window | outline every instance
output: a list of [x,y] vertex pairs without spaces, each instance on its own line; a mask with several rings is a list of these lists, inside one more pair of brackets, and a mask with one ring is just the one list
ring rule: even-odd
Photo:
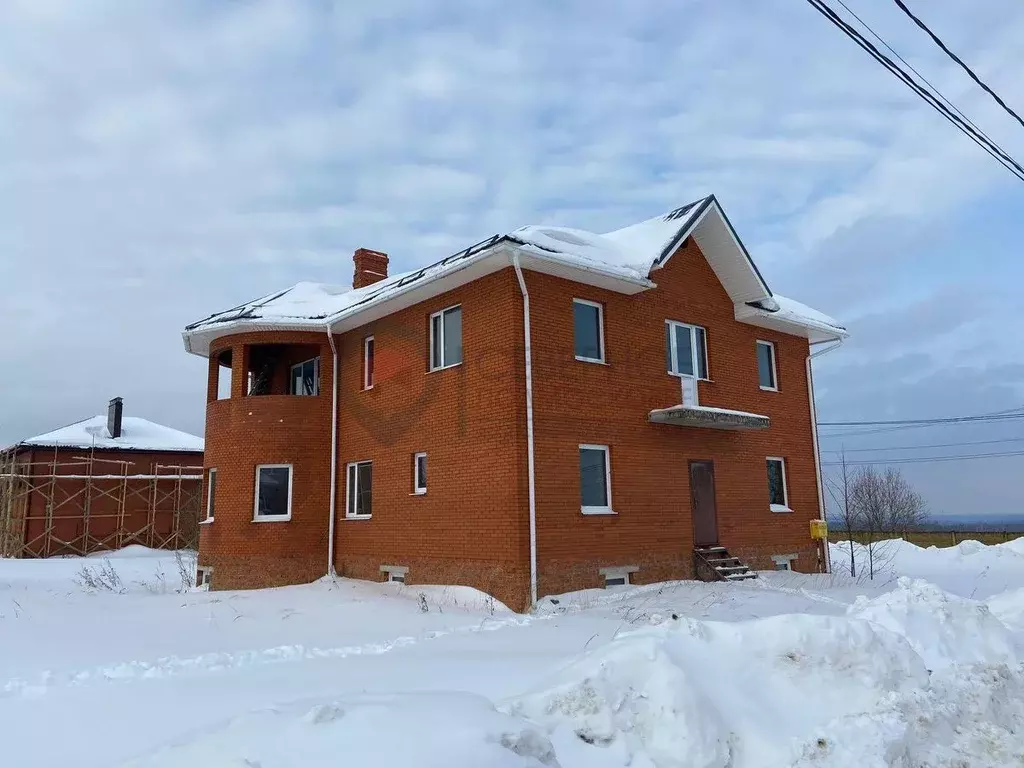
[[773,342],[765,341],[757,341],[756,344],[758,367],[759,385],[762,390],[777,391],[778,387],[776,371],[776,363],[775,346]]
[[427,490],[427,455],[425,452],[415,453],[413,463],[414,485],[414,493],[418,495],[426,494]]
[[462,323],[461,306],[455,306],[433,314],[430,318],[430,369],[435,370],[460,364],[463,360],[462,337]]
[[372,461],[352,463],[347,464],[347,499],[346,516],[351,518],[370,517],[372,513]]
[[793,571],[793,563],[797,558],[797,554],[782,554],[780,555],[772,555],[772,559],[775,571]]
[[372,389],[374,385],[374,336],[364,337],[363,346],[363,389],[366,390]]
[[380,565],[380,572],[385,574],[385,581],[391,583],[405,584],[408,571],[408,567],[392,565]]
[[291,465],[259,465],[256,469],[256,488],[254,510],[254,520],[259,521],[290,520],[291,516],[291,477],[292,469]]
[[605,587],[626,586],[631,584],[630,575],[639,570],[639,566],[634,565],[623,566],[605,567],[599,569],[599,574],[605,578]]
[[293,395],[312,396],[319,394],[319,356],[291,366],[290,375],[289,394]]
[[593,445],[579,445],[581,511],[585,514],[613,514],[610,502],[610,478],[609,451],[607,446]]
[[772,512],[787,512],[791,511],[788,505],[788,494],[786,486],[785,467],[785,462],[783,458],[775,457],[767,457],[767,473],[770,507]]
[[702,327],[666,320],[666,363],[668,372],[673,375],[695,376],[702,380],[708,380],[708,366],[706,330]]
[[573,299],[574,323],[574,352],[576,360],[601,363],[605,362],[603,332],[603,308],[601,304],[581,299]]
[[213,572],[213,568],[208,566],[197,568],[196,587],[210,586],[211,584]]
[[212,522],[214,519],[215,505],[216,483],[217,471],[215,468],[210,468],[207,474],[207,505],[205,522]]

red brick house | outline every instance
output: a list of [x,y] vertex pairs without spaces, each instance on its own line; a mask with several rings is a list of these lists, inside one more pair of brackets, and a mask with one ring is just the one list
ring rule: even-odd
[[352,288],[302,283],[189,325],[183,334],[187,351],[210,359],[206,435],[208,521],[201,525],[200,566],[214,588],[262,587],[314,580],[330,570],[353,578],[475,585],[520,609],[546,594],[588,587],[679,578],[747,575],[746,566],[816,571],[828,567],[808,522],[822,516],[810,357],[839,343],[847,333],[834,319],[771,292],[713,195],[634,226],[601,235],[558,227],[532,226],[489,239],[416,272],[388,276],[388,255],[359,248]]
[[106,416],[101,414],[22,441],[0,452],[0,555],[30,557],[85,554],[137,544],[156,548],[177,549],[195,546],[200,507],[204,439],[136,416],[124,416],[122,398],[111,399]]

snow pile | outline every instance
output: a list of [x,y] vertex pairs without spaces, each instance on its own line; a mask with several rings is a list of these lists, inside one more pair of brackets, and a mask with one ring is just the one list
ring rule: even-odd
[[869,622],[834,617],[788,615],[746,622],[724,623],[681,620],[629,634],[569,665],[548,689],[511,701],[506,710],[542,724],[551,734],[563,766],[571,764],[562,758],[577,753],[579,765],[598,764],[613,753],[620,764],[666,767],[786,765],[829,736],[828,722],[878,708],[879,702],[927,686],[928,674],[921,660],[903,638]]
[[188,766],[259,766],[263,768],[335,768],[340,765],[415,768],[451,768],[462,765],[477,768],[535,768],[557,765],[549,738],[537,727],[500,713],[483,697],[455,693],[390,696],[367,696],[312,705],[308,703],[257,712],[243,716],[126,764],[126,768],[184,768]]
[[900,578],[896,589],[870,600],[860,596],[847,612],[850,617],[870,621],[905,637],[931,671],[955,664],[985,663],[1000,664],[1016,664],[1018,660],[1014,640],[1007,626],[994,616],[986,604],[951,595],[924,581]]

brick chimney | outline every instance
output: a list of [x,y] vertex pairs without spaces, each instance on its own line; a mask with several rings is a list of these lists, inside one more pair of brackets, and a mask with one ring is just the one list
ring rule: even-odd
[[354,266],[353,288],[361,288],[377,282],[388,276],[388,257],[386,253],[358,247],[353,256]]
[[117,438],[121,436],[122,426],[122,422],[123,402],[121,397],[115,397],[109,401],[107,419],[107,429],[108,433],[111,438]]

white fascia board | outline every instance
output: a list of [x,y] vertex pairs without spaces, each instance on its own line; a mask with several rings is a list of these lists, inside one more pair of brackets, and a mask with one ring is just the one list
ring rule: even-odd
[[787,334],[806,338],[812,343],[818,343],[845,339],[849,334],[834,327],[808,319],[803,322],[798,322],[780,318],[770,312],[743,304],[737,304],[734,308],[734,315],[736,320],[747,324],[776,331]]

